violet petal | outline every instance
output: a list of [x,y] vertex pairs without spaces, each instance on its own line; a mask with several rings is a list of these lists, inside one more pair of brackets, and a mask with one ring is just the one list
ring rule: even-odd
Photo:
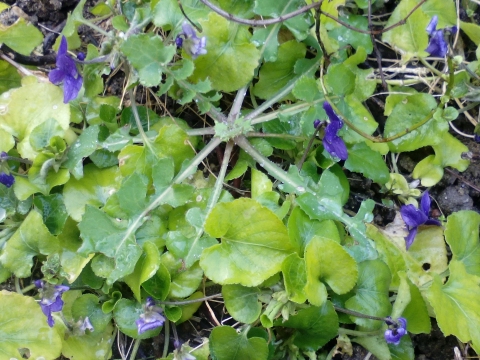
[[424,213],[424,212],[418,209],[413,205],[409,204],[407,205],[402,206],[400,210],[402,218],[407,225],[411,227],[416,227],[421,225],[425,223],[428,219],[428,218]]
[[409,229],[409,234],[405,238],[406,246],[407,251],[409,248],[413,243],[416,235],[418,231],[418,229],[419,228],[415,227],[410,230]]

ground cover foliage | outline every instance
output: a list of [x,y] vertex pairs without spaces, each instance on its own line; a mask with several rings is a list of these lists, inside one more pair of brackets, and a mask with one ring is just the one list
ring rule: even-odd
[[[176,0],[104,1],[87,10],[82,0],[71,11],[55,43],[55,54],[38,55],[44,36],[26,15],[0,29],[0,222],[0,283],[13,282],[15,291],[0,291],[0,360],[13,358],[134,359],[150,339],[163,338],[161,359],[328,359],[352,353],[352,344],[359,344],[378,359],[415,359],[410,335],[431,333],[433,318],[444,335],[459,338],[458,358],[480,352],[480,215],[474,211],[432,214],[428,189],[442,181],[446,167],[464,172],[476,155],[457,136],[480,140],[480,128],[477,123],[480,82],[480,27],[476,24],[478,1],[416,0],[385,1],[376,0],[248,0],[238,1]],[[178,325],[196,319],[201,304],[224,303],[227,321],[218,322],[212,309],[212,327],[201,336],[178,336]],[[366,198],[349,210],[350,175],[356,173],[376,185],[378,198]],[[398,170],[398,154],[416,151],[421,157],[409,174]],[[398,215],[386,228],[372,223],[378,208],[387,208]],[[122,73],[123,84],[119,95],[107,92],[110,80]],[[99,45],[81,42],[79,32],[88,29]],[[0,10],[11,11],[9,5],[0,3]],[[459,118],[468,119],[459,131]]]

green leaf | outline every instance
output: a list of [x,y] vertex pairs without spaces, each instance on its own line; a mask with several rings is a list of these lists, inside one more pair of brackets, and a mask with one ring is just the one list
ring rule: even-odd
[[308,308],[300,310],[297,314],[290,317],[287,321],[283,322],[277,321],[274,325],[296,329],[294,336],[294,344],[303,350],[311,351],[315,351],[335,337],[338,333],[338,317],[331,302],[327,300],[322,307],[312,306]]
[[208,20],[200,21],[203,28],[202,36],[206,36],[208,40],[206,48],[207,54],[198,57],[195,61],[195,70],[191,80],[195,82],[209,78],[214,89],[228,92],[236,90],[247,84],[254,77],[254,71],[258,65],[260,54],[253,44],[250,43],[250,33],[247,27],[230,22],[216,13],[210,13]]
[[480,26],[474,23],[469,23],[462,21],[460,21],[461,26],[460,27],[474,43],[478,46],[480,45]]
[[[432,95],[424,93],[419,93],[411,95],[404,95],[403,100],[395,105],[386,122],[384,136],[387,137],[392,136],[411,128],[422,120],[431,113],[431,111],[437,107],[436,101]],[[391,151],[399,152],[410,151],[429,145],[439,144],[441,141],[442,134],[448,130],[448,122],[442,119],[436,119],[434,115],[427,123],[416,129],[407,133],[407,134],[388,143]]]
[[305,58],[306,51],[306,46],[302,43],[292,40],[280,45],[278,49],[278,58],[273,62],[266,63],[260,68],[259,75],[259,80],[254,87],[254,95],[259,97],[262,99],[268,99],[280,90],[291,80],[297,76],[294,71],[294,66],[297,60]]
[[286,258],[282,264],[282,272],[284,280],[285,287],[289,300],[297,303],[302,304],[306,301],[306,296],[304,290],[307,283],[306,268],[305,261],[301,258],[295,253],[293,253]]
[[222,288],[222,293],[228,313],[236,320],[243,323],[250,324],[257,320],[260,315],[262,304],[258,301],[258,297],[260,294],[260,289],[257,287],[245,287],[241,285],[224,285]]
[[94,332],[101,333],[111,326],[112,313],[104,313],[98,297],[92,294],[84,294],[77,298],[72,305],[71,313],[73,321],[77,321],[80,319],[84,319],[88,316],[91,323],[94,328]]
[[[156,26],[169,30],[173,30],[173,35],[176,36],[181,30],[181,25],[186,20],[180,9],[177,0],[160,0],[155,5],[153,9],[153,21]],[[207,17],[210,11],[200,0],[184,0],[181,4],[189,19],[196,21]]]
[[[355,85],[355,92],[346,96],[344,101],[340,101],[338,104],[338,108],[346,119],[364,132],[370,135],[374,133],[378,126],[378,124],[375,120],[370,112],[358,98],[361,94],[358,89],[363,89],[365,90],[369,87],[364,84]],[[345,125],[340,131],[340,134],[346,143],[354,143],[365,142],[364,138]]]
[[472,347],[477,353],[480,352],[480,333],[479,329],[480,319],[480,304],[478,300],[480,296],[479,277],[471,274],[467,273],[463,263],[457,260],[452,260],[449,265],[450,273],[448,281],[444,285],[440,276],[435,276],[432,286],[426,291],[426,295],[429,302],[435,312],[437,323],[445,336],[453,334],[463,342],[472,342]]
[[442,227],[438,226],[421,226],[415,238],[414,242],[408,250],[408,254],[412,256],[423,267],[428,269],[430,273],[442,274],[447,268],[447,251],[444,240]]
[[17,277],[22,278],[31,276],[31,269],[33,265],[33,257],[41,254],[48,255],[57,251],[59,246],[56,238],[52,236],[43,222],[42,217],[38,212],[32,210],[14,234],[8,241],[3,250],[0,260],[5,267],[14,273]]
[[231,326],[217,326],[212,331],[210,335],[210,348],[212,359],[217,360],[242,360],[246,359],[267,360],[269,352],[266,340],[259,337],[247,338],[245,333],[238,334]]
[[77,180],[83,178],[83,158],[90,156],[99,146],[98,139],[100,128],[98,125],[87,127],[78,138],[72,145],[69,149],[66,160],[62,166],[67,167]]
[[364,143],[357,143],[350,148],[349,155],[344,165],[348,170],[361,173],[366,177],[380,184],[385,184],[389,179],[389,170],[382,157],[378,152],[372,150]]
[[171,45],[165,46],[161,38],[155,35],[151,36],[147,34],[132,35],[122,44],[121,49],[133,66],[137,69],[141,84],[148,87],[157,86],[160,82],[162,78],[162,73],[164,68],[172,59],[176,52],[175,46]]
[[[322,220],[328,219],[340,221],[344,223],[355,240],[348,248],[349,253],[358,261],[362,261],[368,259],[374,259],[378,256],[373,246],[371,241],[366,235],[364,219],[348,217],[348,216],[344,214],[340,204],[338,203],[339,199],[332,199],[323,195],[320,197],[314,195],[309,192],[305,192],[296,199],[297,203],[310,218]],[[328,188],[324,191],[328,193]]]
[[431,330],[431,324],[429,315],[425,301],[420,291],[408,278],[404,272],[399,273],[400,281],[400,285],[395,302],[393,306],[392,317],[395,318],[402,316],[407,319],[407,331],[414,334],[424,333],[428,334]]
[[[277,18],[285,14],[292,12],[305,5],[305,3],[300,0],[265,0],[261,1],[255,1],[254,11],[257,15],[266,16],[274,18]],[[313,23],[313,17],[309,11],[304,14],[294,17],[283,22],[282,25],[286,26],[292,33],[299,42],[305,39],[309,33],[310,27]]]
[[176,125],[168,125],[160,128],[159,133],[155,141],[146,146],[129,145],[123,148],[119,155],[119,160],[121,172],[125,176],[129,175],[136,171],[137,172],[151,177],[152,171],[152,165],[161,159],[168,157],[173,158],[176,173],[180,170],[183,162],[187,159],[193,157],[194,153],[187,141],[189,138],[186,134],[183,129]]
[[435,152],[435,156],[428,156],[417,164],[412,174],[414,178],[421,178],[423,186],[432,186],[439,182],[443,176],[443,168],[449,166],[461,171],[465,171],[470,163],[469,160],[463,158],[463,154],[469,151],[467,147],[463,143],[447,132],[440,135],[441,141],[436,144],[432,145]]
[[479,237],[480,215],[473,211],[460,211],[448,216],[445,228],[445,239],[448,244],[453,255],[453,260],[462,262],[465,267],[466,272],[473,275],[480,276],[480,244]]
[[307,245],[305,249],[305,256],[307,279],[307,283],[305,289],[305,293],[310,303],[317,306],[323,305],[327,299],[327,289],[324,282],[337,294],[344,294],[352,289],[357,281],[358,273],[357,265],[355,261],[342,246],[333,240],[317,237],[313,237]]
[[162,327],[147,331],[139,335],[137,327],[135,321],[139,319],[141,314],[143,313],[142,304],[126,299],[120,299],[116,304],[113,310],[113,317],[117,326],[121,332],[135,339],[147,339],[158,335],[161,331]]
[[207,277],[220,284],[232,284],[236,283],[246,286],[255,286],[259,284],[281,270],[281,265],[286,256],[293,251],[288,237],[286,228],[278,217],[268,209],[261,206],[254,200],[243,198],[227,203],[218,203],[206,219],[205,230],[213,238],[222,238],[222,243],[208,248],[204,250],[200,259],[200,265],[204,270]]
[[64,131],[58,122],[54,118],[49,118],[44,122],[40,124],[32,130],[29,141],[30,141],[30,144],[35,151],[41,151],[45,147],[49,145],[52,137],[57,136],[61,137],[64,133]]
[[[338,47],[343,48],[349,45],[351,45],[356,51],[359,47],[363,47],[367,53],[371,53],[373,51],[373,47],[370,36],[367,34],[362,33],[349,29],[345,26],[341,26],[329,31],[329,35],[333,40],[338,42]],[[368,30],[368,20],[366,17],[358,15],[349,15],[339,18],[343,21],[356,28],[364,30]]]
[[276,61],[277,57],[279,44],[278,39],[278,33],[281,27],[280,22],[276,24],[271,25],[264,27],[258,27],[254,28],[253,37],[252,35],[251,41],[253,44],[260,48],[260,52],[263,56],[264,62],[269,62]]
[[0,63],[0,94],[5,92],[13,88],[20,87],[21,83],[21,77],[18,73],[15,67],[5,61],[1,60]]
[[85,206],[90,205],[100,207],[104,205],[109,197],[117,191],[120,186],[121,178],[117,167],[113,167],[105,169],[98,169],[94,164],[88,164],[83,167],[84,177],[79,180],[72,178],[65,184],[63,193],[66,208],[69,215],[76,221],[80,221],[85,211]]
[[203,272],[198,263],[198,262],[191,266],[190,268],[186,269],[182,260],[174,258],[171,253],[167,252],[162,255],[161,258],[162,263],[168,270],[170,274],[171,280],[169,296],[175,298],[184,298],[189,296],[195,292],[203,279]]
[[438,18],[438,28],[443,28],[446,26],[456,25],[457,17],[455,3],[441,0],[430,0],[422,4],[421,8],[424,13],[431,17],[436,15]]
[[143,283],[152,277],[155,276],[160,266],[160,256],[159,252],[157,248],[154,244],[150,242],[146,242],[143,246],[143,252],[140,258],[135,266],[133,273],[129,275],[124,278],[125,283],[130,287],[137,301],[141,302],[141,295],[140,288]]
[[171,278],[170,274],[168,270],[164,264],[160,263],[159,268],[156,274],[142,284],[142,288],[150,295],[157,299],[164,300],[166,299],[168,295],[170,290]]
[[[383,334],[380,335],[364,337],[353,338],[352,342],[358,343],[370,352],[379,360],[392,360],[391,353],[390,355],[389,347],[384,338]],[[402,342],[409,340],[408,335],[401,338],[399,346],[403,346]]]
[[42,358],[47,359],[54,359],[60,356],[63,334],[59,331],[58,327],[50,328],[46,322],[46,318],[40,307],[32,297],[23,296],[14,292],[9,292],[3,289],[0,293],[0,325],[0,342],[2,345],[0,351],[0,359],[21,359],[22,355],[19,350],[27,347],[31,358],[34,359]]
[[[365,314],[380,317],[384,317],[390,314],[392,307],[389,298],[389,289],[391,278],[391,274],[387,265],[382,260],[367,260],[359,264],[358,273],[359,271],[358,282],[354,291],[355,295],[346,301],[345,305],[347,309],[359,312]],[[381,321],[351,316],[352,320],[358,325],[370,330],[375,330],[380,328],[383,324]]]
[[135,240],[134,234],[126,232],[128,225],[126,221],[120,221],[111,218],[101,211],[89,205],[88,205],[81,221],[78,226],[81,232],[83,243],[81,247],[78,251],[81,254],[87,255],[92,253],[99,252],[110,258],[114,261],[114,265],[107,277],[107,284],[111,284],[120,278],[125,276],[133,272],[135,265],[141,254],[141,251]]
[[95,332],[88,332],[82,336],[71,336],[63,341],[62,351],[62,355],[68,358],[72,359],[76,358],[84,360],[96,360],[100,358],[111,358],[112,346],[116,332],[112,323],[110,322],[102,332],[93,331]]
[[[397,290],[400,284],[400,280],[398,272],[405,271],[407,270],[406,263],[403,257],[402,252],[399,247],[395,246],[394,241],[386,236],[386,234],[372,224],[367,224],[367,235],[375,241],[376,247],[379,253],[379,259],[386,263],[391,271],[392,277],[390,288],[393,290]],[[403,248],[405,248],[405,242],[403,238],[401,238]],[[405,227],[403,222],[397,226]]]
[[91,270],[91,268],[88,264],[93,255],[85,257],[78,254],[77,250],[81,245],[80,232],[75,221],[69,217],[66,221],[62,233],[58,235],[57,239],[59,240],[60,248],[60,264],[67,280],[71,283],[74,282],[82,273],[82,280],[89,286],[94,289],[99,289],[103,280],[95,277]]
[[315,235],[337,241],[339,244],[340,240],[336,227],[331,227],[332,221],[319,221],[311,218],[299,207],[295,207],[290,216],[288,222],[288,231],[290,239],[296,250],[299,256],[304,256],[305,247]]
[[34,198],[34,202],[35,206],[39,209],[42,214],[43,222],[47,227],[50,232],[54,235],[58,235],[62,231],[68,216],[64,203],[62,195],[57,193],[47,196],[39,195]]
[[42,43],[43,39],[42,33],[31,23],[27,23],[24,18],[20,17],[14,24],[8,27],[0,26],[0,43],[4,43],[12,49],[23,55],[29,55],[36,47]]
[[[198,301],[193,303],[189,304],[182,305],[178,307],[181,311],[181,318],[176,321],[176,325],[178,325],[190,319],[202,304],[204,302],[202,301]],[[187,298],[185,299],[188,300],[195,300],[202,299],[206,296],[200,291],[197,291]]]
[[[413,56],[424,56],[428,55],[425,51],[428,45],[428,36],[426,30],[425,30],[429,22],[429,17],[420,9],[413,12],[404,25],[400,25],[382,35],[382,41],[389,43],[396,50],[401,53],[404,60],[408,60]],[[403,20],[413,9],[417,4],[417,0],[403,0],[396,7],[386,24],[385,27],[389,27],[398,22]]]
[[29,136],[36,127],[50,119],[55,119],[64,131],[68,130],[70,123],[70,109],[69,105],[63,103],[63,92],[60,88],[49,83],[38,83],[36,78],[30,77],[22,79],[22,87],[5,92],[0,99],[0,108],[4,110],[0,114],[0,121],[3,130],[13,136],[17,139],[17,149],[20,155],[33,161],[37,154],[30,144]]

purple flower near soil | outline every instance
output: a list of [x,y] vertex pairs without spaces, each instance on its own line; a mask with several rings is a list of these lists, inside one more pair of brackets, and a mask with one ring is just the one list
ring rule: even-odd
[[[430,36],[429,44],[426,50],[431,56],[438,57],[445,57],[448,51],[448,47],[447,43],[445,39],[444,29],[436,30],[438,22],[438,16],[434,15],[432,18],[426,29],[427,32]],[[451,31],[453,32],[453,27]]]
[[409,231],[409,235],[405,238],[406,244],[407,251],[412,244],[417,233],[419,226],[424,225],[433,225],[440,226],[441,222],[433,218],[429,217],[429,212],[431,203],[428,192],[426,190],[422,196],[420,204],[420,208],[418,209],[412,204],[402,206],[400,210],[402,218],[406,224]]
[[348,159],[348,154],[346,146],[342,138],[337,135],[338,131],[343,127],[343,123],[334,111],[331,105],[326,101],[323,103],[323,107],[330,120],[325,130],[325,135],[323,139],[323,145],[327,152],[334,157],[344,160]]
[[203,55],[207,53],[207,51],[205,48],[207,39],[204,37],[199,38],[196,33],[194,29],[187,21],[182,24],[182,31],[177,37],[175,42],[178,47],[182,47],[193,59],[196,59],[199,55]]
[[63,82],[64,88],[64,103],[67,103],[77,97],[82,86],[83,80],[82,76],[79,73],[75,61],[68,55],[67,50],[68,45],[66,38],[62,36],[56,59],[56,68],[49,73],[49,79],[53,84],[58,85]]
[[389,326],[389,327],[385,332],[384,336],[387,343],[393,344],[395,345],[399,345],[402,336],[403,337],[407,332],[406,328],[407,326],[407,321],[405,318],[401,317],[399,318],[398,318],[397,322],[391,321],[386,321],[386,322]]
[[70,289],[68,286],[62,285],[52,285],[41,280],[36,280],[34,283],[43,297],[40,301],[40,305],[43,312],[47,317],[47,322],[50,327],[53,327],[54,323],[55,323],[52,316],[52,312],[58,312],[62,310],[64,302],[61,297],[64,292]]
[[476,134],[474,134],[474,141],[478,143],[480,143],[480,135]]
[[14,176],[12,174],[8,174],[3,172],[0,172],[0,183],[4,185],[8,188],[9,188],[14,184],[15,180]]
[[160,307],[156,306],[154,299],[150,297],[146,298],[146,303],[143,307],[144,311],[140,316],[140,317],[136,322],[137,327],[139,335],[149,330],[155,329],[163,325],[165,321],[165,317],[162,314],[164,310]]

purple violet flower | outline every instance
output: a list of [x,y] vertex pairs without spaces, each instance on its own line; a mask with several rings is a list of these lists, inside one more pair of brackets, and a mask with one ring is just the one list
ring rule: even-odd
[[12,174],[8,174],[4,172],[0,172],[0,183],[4,185],[8,188],[9,188],[14,184],[15,180],[14,176]]
[[68,45],[66,38],[62,36],[56,59],[56,68],[49,73],[49,79],[53,84],[58,85],[63,82],[64,86],[63,88],[64,92],[64,103],[67,103],[76,98],[82,86],[83,80],[77,69],[75,61],[68,55],[67,50]]
[[417,233],[419,225],[432,225],[439,226],[441,225],[440,221],[429,217],[429,212],[431,203],[428,192],[426,190],[422,196],[420,204],[420,208],[418,209],[412,204],[402,206],[400,210],[403,219],[407,226],[409,233],[405,240],[406,244],[407,251],[412,244]]
[[54,321],[51,313],[61,311],[64,303],[61,297],[64,292],[70,289],[68,286],[62,285],[52,285],[41,280],[37,280],[33,282],[43,297],[40,301],[40,305],[43,312],[47,317],[47,322],[50,327],[53,327]]
[[205,48],[207,39],[204,37],[199,38],[196,33],[194,29],[187,21],[182,24],[182,31],[177,37],[175,41],[177,46],[182,48],[195,60],[199,55],[203,55],[207,53],[207,51]]
[[316,130],[319,126],[320,126],[321,122],[319,119],[315,119],[317,120],[314,120],[313,125]]
[[334,111],[331,105],[326,101],[323,103],[323,107],[330,120],[325,130],[325,135],[323,139],[323,145],[327,152],[334,157],[344,160],[348,159],[348,154],[346,146],[342,138],[337,135],[338,131],[343,127],[343,123]]
[[94,328],[90,321],[88,315],[82,322],[81,318],[78,323],[79,329],[83,334],[84,334],[86,330],[89,330],[91,332],[95,331],[94,330]]
[[160,307],[156,306],[154,298],[149,297],[146,299],[146,303],[143,307],[144,311],[140,316],[140,317],[136,322],[137,327],[139,335],[149,330],[155,329],[163,325],[165,321],[165,317],[162,314],[164,310]]
[[[444,29],[436,30],[438,22],[438,16],[436,15],[432,17],[432,18],[426,29],[427,32],[430,36],[429,44],[426,50],[431,56],[438,57],[445,57],[448,51],[448,46],[445,40],[445,36]],[[453,28],[450,30],[453,31]]]
[[386,321],[387,325],[389,325],[389,328],[385,331],[384,335],[386,342],[391,344],[398,345],[399,345],[401,339],[407,332],[406,328],[407,326],[407,321],[405,318],[401,317],[397,319],[397,322],[391,321]]
[[474,141],[478,143],[480,143],[480,135],[476,134],[474,134]]

